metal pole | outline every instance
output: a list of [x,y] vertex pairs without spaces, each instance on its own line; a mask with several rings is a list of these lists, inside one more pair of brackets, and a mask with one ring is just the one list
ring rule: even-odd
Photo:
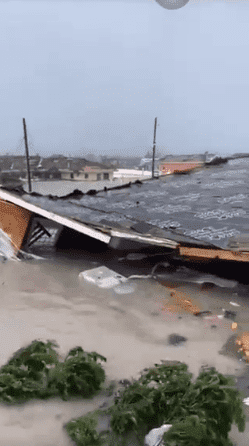
[[153,151],[152,168],[152,178],[154,178],[154,172],[155,158],[156,142],[156,136],[157,120],[157,116],[155,119],[154,130],[154,134],[153,147]]
[[29,156],[28,143],[27,138],[26,125],[25,118],[23,118],[24,137],[25,143],[26,154],[27,170],[28,177],[29,193],[32,191],[31,184],[30,168],[29,163]]

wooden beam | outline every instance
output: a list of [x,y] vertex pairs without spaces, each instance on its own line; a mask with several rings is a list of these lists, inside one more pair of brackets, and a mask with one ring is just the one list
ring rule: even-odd
[[115,230],[111,230],[111,235],[114,237],[126,239],[155,245],[160,246],[176,249],[178,247],[179,243],[169,239],[165,239],[149,235],[147,235],[141,236],[134,233]]
[[180,247],[179,249],[179,253],[181,256],[185,256],[194,259],[217,259],[234,261],[238,261],[249,262],[249,253],[245,252],[246,253],[232,251],[228,250],[216,249],[208,248],[210,249],[205,249],[193,247]]

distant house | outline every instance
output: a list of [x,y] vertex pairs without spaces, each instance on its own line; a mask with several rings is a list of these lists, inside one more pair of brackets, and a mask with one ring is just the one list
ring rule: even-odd
[[50,180],[88,181],[111,180],[113,176],[114,169],[98,163],[88,161],[83,158],[69,158],[61,155],[57,156],[55,155],[48,158],[40,158],[39,162],[32,170],[32,177],[37,179]]
[[[3,180],[14,178],[12,179],[20,179],[22,180],[27,179],[27,162],[25,156],[15,156],[11,155],[9,156],[0,157],[0,175]],[[37,166],[40,160],[40,156],[31,156],[29,160],[31,178],[36,178],[36,174]]]
[[[43,158],[39,156],[30,157],[30,171],[31,179],[42,180],[61,180],[89,181],[112,180],[115,168],[100,163],[88,161],[83,158],[69,158],[59,155],[60,156],[55,156],[47,158]],[[13,155],[9,157],[0,157],[0,178],[5,180],[10,178],[23,179],[27,179],[27,165],[25,156],[14,157]]]
[[[32,178],[36,179],[45,180],[60,180],[61,178],[61,174],[58,167],[56,163],[57,157],[51,158],[41,158],[40,156],[40,159],[36,166],[31,169],[32,174]],[[61,158],[60,155],[58,158]]]
[[62,180],[81,181],[95,181],[108,180],[112,180],[113,176],[113,169],[103,169],[99,167],[95,166],[85,166],[79,170],[65,169],[60,170],[61,178]]
[[113,176],[114,168],[109,166],[104,165],[100,163],[92,162],[88,161],[84,159],[79,159],[66,158],[62,161],[61,159],[58,163],[58,167],[62,180],[81,181],[91,181],[112,180]]
[[[27,175],[27,169],[26,158],[23,156],[10,156],[6,157],[0,157],[0,177],[2,182],[4,182],[8,180],[11,181],[11,179],[18,179],[25,178]],[[36,164],[39,160],[39,157],[30,157],[30,164],[31,168],[36,165]]]

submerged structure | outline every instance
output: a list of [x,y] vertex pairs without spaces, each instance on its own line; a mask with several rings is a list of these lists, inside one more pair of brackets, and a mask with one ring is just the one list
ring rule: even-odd
[[[77,190],[73,193],[63,197],[45,196],[33,193],[18,193],[0,189],[0,227],[10,238],[16,251],[27,250],[33,245],[47,241],[51,244],[60,244],[62,239],[66,237],[69,246],[77,234],[97,240],[115,249],[126,250],[138,250],[146,246],[173,251],[183,258],[205,260],[216,259],[249,262],[248,184],[249,163],[244,160],[233,160],[224,165],[207,167],[183,177],[176,175],[162,176],[156,179],[110,188],[99,192],[92,190],[85,194]],[[81,241],[83,250],[86,241]]]

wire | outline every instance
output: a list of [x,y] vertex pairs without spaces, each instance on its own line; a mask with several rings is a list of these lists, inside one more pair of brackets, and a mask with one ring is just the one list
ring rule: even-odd
[[133,279],[145,279],[154,277],[150,274],[151,275],[133,275],[128,277],[128,280]]
[[133,279],[144,279],[151,278],[156,279],[157,277],[157,275],[155,275],[155,270],[156,272],[157,267],[164,264],[164,262],[160,262],[155,265],[154,266],[152,269],[151,274],[147,275],[133,275],[128,277],[128,280]]

